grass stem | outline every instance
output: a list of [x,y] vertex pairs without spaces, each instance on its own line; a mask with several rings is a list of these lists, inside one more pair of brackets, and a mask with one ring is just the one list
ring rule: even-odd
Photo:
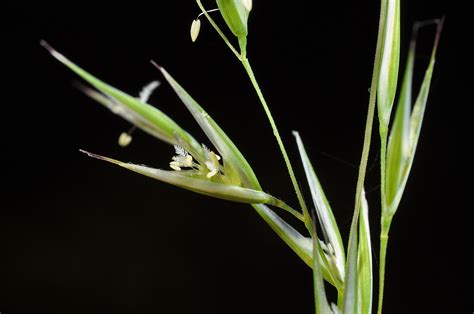
[[378,307],[377,314],[381,314],[382,312],[383,299],[385,278],[385,272],[386,256],[388,241],[388,230],[384,230],[381,232],[380,241],[380,255],[379,282],[379,286]]
[[381,173],[381,190],[380,188],[381,196],[381,222],[380,245],[380,256],[379,271],[379,275],[378,308],[377,313],[380,314],[382,313],[382,309],[384,289],[386,257],[386,253],[388,241],[388,232],[389,226],[386,227],[383,223],[387,214],[386,185],[386,162],[387,140],[388,130],[384,129],[380,129],[381,147],[380,161]]
[[337,305],[339,309],[341,309],[343,308],[344,298],[344,289],[338,289],[337,292]]
[[[369,101],[365,129],[363,146],[359,168],[355,197],[355,205],[350,231],[348,245],[348,250],[346,266],[346,277],[344,282],[347,284],[350,276],[354,276],[349,269],[351,259],[354,259],[357,253],[357,243],[353,243],[358,241],[358,222],[366,173],[369,154],[370,150],[371,140],[376,104],[376,100],[377,90],[381,66],[384,38],[385,40],[384,31],[385,23],[387,16],[387,0],[381,0],[381,6],[378,31],[373,72],[371,81]],[[353,309],[343,309],[351,313]]]
[[283,201],[274,197],[273,197],[272,201],[270,204],[286,211],[291,214],[296,218],[299,220],[304,222],[304,215],[302,214],[298,211],[294,209]]
[[[247,43],[246,38],[239,38],[240,53],[237,51],[207,12],[200,0],[196,0],[196,2],[210,23],[229,48],[242,63],[248,75],[262,105],[265,111],[282,154],[286,165],[303,214],[303,220],[306,227],[311,234],[312,231],[311,219],[301,191],[298,184],[290,161],[284,145],[270,110],[256,79],[250,64],[246,56],[246,47]],[[294,212],[289,211],[294,215],[296,216]],[[282,209],[288,210],[286,207]]]
[[305,226],[311,234],[313,229],[310,216],[301,191],[297,182],[295,174],[281,137],[268,105],[266,101],[260,88],[250,64],[246,57],[241,60],[241,61],[257,94],[266,114],[283,157],[291,180],[299,202],[303,212]]

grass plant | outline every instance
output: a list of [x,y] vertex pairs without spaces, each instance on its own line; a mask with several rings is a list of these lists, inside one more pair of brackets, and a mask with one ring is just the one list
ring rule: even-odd
[[[380,185],[381,205],[370,205],[381,210],[377,313],[382,313],[386,259],[390,226],[404,192],[413,162],[425,112],[442,24],[442,19],[415,24],[408,52],[403,76],[399,77],[400,49],[400,0],[381,0],[378,32],[362,150],[354,199],[354,210],[346,248],[330,205],[298,131],[293,132],[312,198],[310,207],[303,197],[288,153],[268,104],[259,86],[247,54],[248,20],[252,11],[252,0],[217,0],[216,5],[223,20],[215,21],[203,5],[200,0],[195,1],[202,12],[191,24],[190,35],[193,42],[198,40],[201,27],[209,26],[201,21],[202,16],[207,20],[241,64],[267,117],[287,168],[288,174],[299,204],[295,208],[263,190],[251,165],[223,129],[168,71],[156,63],[152,62],[202,129],[213,147],[207,147],[159,109],[148,104],[148,97],[159,84],[155,81],[146,86],[138,97],[127,94],[109,85],[81,68],[43,41],[41,43],[55,58],[82,78],[91,87],[79,86],[85,94],[145,132],[174,147],[175,154],[170,161],[170,171],[120,161],[84,151],[88,156],[108,162],[149,177],[195,192],[229,201],[250,204],[275,233],[313,270],[315,313],[371,313],[375,307],[373,300],[374,292],[373,246],[370,232],[369,205],[365,197],[364,185],[375,119],[377,113],[380,142]],[[436,23],[437,29],[429,63],[417,95],[413,96],[413,77],[417,36],[419,27]],[[278,214],[279,210],[288,211],[307,229],[304,235]],[[337,289],[337,300],[328,300],[325,287],[327,283]],[[125,147],[132,140],[130,134],[122,134],[118,143]]]

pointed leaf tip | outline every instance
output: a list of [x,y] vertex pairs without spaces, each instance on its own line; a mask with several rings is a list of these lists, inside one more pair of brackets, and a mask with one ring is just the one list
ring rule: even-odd
[[120,162],[116,160],[100,155],[96,154],[80,149],[79,150],[80,152],[85,154],[90,157],[96,159],[109,162],[116,164],[120,164]]
[[50,46],[51,47],[45,40],[41,39],[39,43],[41,43],[39,44],[45,48],[45,49],[49,50]]
[[157,68],[157,69],[161,71],[162,67],[163,66],[161,66],[153,60],[150,60],[150,63]]
[[82,149],[79,149],[79,152],[83,153],[89,156],[90,157],[95,157],[95,154],[94,154]]
[[40,40],[40,45],[46,49],[52,56],[61,62],[63,62],[67,59],[55,49],[47,42],[44,40]]
[[445,16],[442,16],[438,21],[437,29],[435,37],[434,48],[433,46],[433,51],[432,55],[434,55],[436,53],[439,43],[441,35],[444,25],[445,20]]

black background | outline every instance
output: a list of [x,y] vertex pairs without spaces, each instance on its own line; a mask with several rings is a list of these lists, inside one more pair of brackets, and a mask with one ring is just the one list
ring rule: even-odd
[[[199,40],[191,44],[188,27],[199,11],[193,1],[157,1],[152,4],[139,1],[106,4],[97,1],[61,2],[38,1],[33,3],[7,1],[2,4],[2,102],[2,197],[0,227],[0,313],[313,313],[311,272],[248,206],[225,202],[184,191],[86,157],[78,152],[80,148],[122,160],[166,168],[174,150],[144,133],[136,132],[132,144],[125,149],[117,146],[118,135],[130,125],[84,96],[70,85],[77,77],[47,54],[38,44],[42,38],[90,72],[135,96],[143,85],[162,76],[148,63],[151,58],[166,68],[222,126],[251,163],[265,189],[297,206],[292,188],[269,125],[241,66],[204,19]],[[328,1],[309,6],[305,2],[255,1],[250,23],[249,58],[269,102],[305,192],[309,198],[291,131],[299,129],[340,225],[343,237],[347,239],[362,141],[377,28],[378,1],[337,2]],[[459,19],[441,2],[423,0],[402,2],[402,67],[412,22],[447,15],[419,148],[405,196],[391,229],[386,282],[385,313],[472,313],[467,282],[472,280],[471,232],[463,227],[473,206],[462,201],[463,177],[467,175],[459,159],[462,114],[473,98],[460,74],[467,71],[461,50]],[[204,142],[209,143],[166,83],[151,97],[151,102]],[[378,138],[375,132],[366,188],[370,202],[374,250],[378,251]],[[421,32],[416,71],[418,83],[429,58],[433,27]]]

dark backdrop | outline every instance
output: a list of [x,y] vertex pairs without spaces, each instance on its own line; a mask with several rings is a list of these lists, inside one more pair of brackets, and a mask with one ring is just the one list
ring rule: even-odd
[[[297,206],[292,188],[269,125],[242,68],[204,19],[198,43],[190,43],[189,26],[199,11],[193,1],[167,1],[103,4],[98,1],[62,2],[37,1],[32,3],[7,1],[2,5],[2,124],[2,197],[0,227],[0,313],[312,313],[313,307],[311,272],[248,206],[221,201],[188,192],[91,159],[78,152],[80,148],[124,160],[165,168],[173,154],[172,148],[139,131],[126,149],[117,146],[118,135],[130,126],[77,91],[71,83],[78,78],[51,57],[38,44],[42,38],[89,71],[121,89],[136,96],[143,85],[154,79],[164,80],[149,62],[151,58],[167,68],[225,129],[251,163],[265,189]],[[306,195],[308,191],[290,130],[300,130],[346,239],[350,223],[358,163],[360,156],[377,28],[378,1],[300,3],[256,0],[250,22],[249,57],[279,126]],[[473,99],[462,96],[468,84],[459,77],[465,69],[458,40],[458,19],[440,2],[423,0],[402,2],[402,66],[404,62],[411,24],[415,21],[448,15],[416,160],[401,206],[393,224],[389,246],[384,313],[471,313],[473,308],[465,303],[472,291],[464,288],[468,280],[472,280],[472,253],[465,253],[472,236],[461,228],[473,206],[460,203],[462,172],[458,160],[459,108]],[[164,84],[150,100],[204,142],[208,142],[169,86]],[[375,248],[378,252],[378,138],[375,132],[367,186]],[[417,83],[428,60],[434,29],[422,30],[417,58]]]

